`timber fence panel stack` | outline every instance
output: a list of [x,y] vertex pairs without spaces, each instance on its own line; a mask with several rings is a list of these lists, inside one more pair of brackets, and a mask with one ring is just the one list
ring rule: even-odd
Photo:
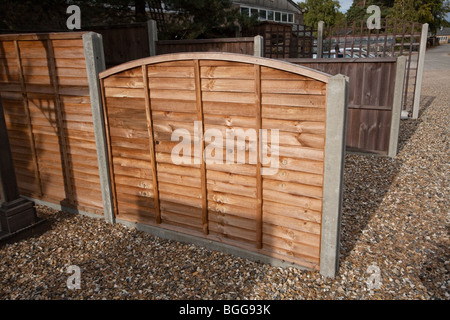
[[[85,213],[104,214],[105,221],[130,224],[164,237],[191,242],[273,264],[288,264],[321,271],[323,275],[334,276],[337,270],[340,221],[348,78],[340,75],[333,77],[318,71],[280,61],[244,55],[220,53],[191,53],[164,55],[137,60],[103,71],[105,65],[101,37],[92,33],[66,33],[0,36],[0,90],[21,194],[50,205]],[[181,163],[174,161],[174,149],[182,153]],[[278,140],[271,134],[278,131]],[[225,145],[231,139],[233,145]]]
[[0,37],[0,93],[5,113],[15,167],[18,177],[20,191],[23,195],[57,205],[97,214],[103,214],[102,202],[88,84],[82,37],[82,33],[57,33],[51,34],[5,35]]

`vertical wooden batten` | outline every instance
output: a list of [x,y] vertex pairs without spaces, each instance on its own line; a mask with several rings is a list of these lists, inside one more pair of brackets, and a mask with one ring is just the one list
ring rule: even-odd
[[53,87],[55,100],[55,108],[56,122],[59,142],[61,150],[61,161],[64,167],[64,184],[66,191],[66,199],[70,205],[75,205],[75,193],[72,184],[72,175],[70,169],[71,167],[68,159],[69,153],[66,134],[65,129],[63,118],[63,106],[61,102],[59,91],[59,87],[55,57],[53,45],[52,40],[48,39],[46,42],[46,48],[48,57],[49,69],[52,87]]
[[39,165],[37,157],[35,141],[32,125],[30,113],[27,93],[26,86],[21,59],[20,52],[19,44],[17,39],[14,42],[17,59],[18,65],[21,88],[23,95],[24,109],[25,107],[27,125],[29,137],[29,140],[31,148],[31,152],[33,160],[33,164],[35,169],[35,177],[38,182],[39,192],[39,197],[42,197],[43,194],[41,177],[40,176]]
[[197,120],[201,122],[202,127],[201,128],[200,136],[201,150],[202,151],[201,158],[201,178],[202,200],[202,228],[205,235],[209,234],[208,217],[208,207],[207,192],[206,169],[206,165],[204,155],[204,148],[205,148],[203,136],[204,132],[204,118],[203,107],[202,94],[200,64],[198,59],[194,59],[194,64],[195,89],[196,93],[197,113]]
[[155,150],[155,144],[153,130],[153,124],[151,107],[150,92],[148,76],[148,69],[146,65],[143,65],[142,68],[143,79],[145,95],[146,112],[147,120],[147,125],[149,137],[149,148],[152,166],[152,181],[155,203],[155,219],[157,224],[161,224],[161,214],[160,207],[159,192],[157,174],[157,166]]
[[255,96],[256,118],[257,146],[257,158],[256,173],[257,185],[256,183],[257,191],[257,198],[256,221],[256,245],[258,249],[262,249],[263,225],[263,208],[262,185],[261,164],[262,162],[262,139],[261,135],[262,123],[262,116],[261,112],[262,108],[261,85],[261,65],[255,65]]

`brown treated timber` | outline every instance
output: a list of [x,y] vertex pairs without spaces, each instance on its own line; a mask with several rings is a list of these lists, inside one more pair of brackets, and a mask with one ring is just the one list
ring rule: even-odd
[[[216,52],[208,53],[203,53],[187,53],[171,54],[145,58],[129,62],[116,67],[111,68],[100,73],[100,78],[105,78],[111,75],[118,73],[144,65],[152,65],[170,60],[170,61],[203,60],[213,60],[239,62],[249,64],[259,64],[259,65],[282,70],[314,79],[326,83],[328,82],[329,75],[312,69],[306,68],[299,69],[298,67],[281,61],[263,58],[258,58],[250,56]],[[150,69],[149,74],[151,75]]]
[[114,164],[112,156],[112,152],[111,137],[108,112],[108,108],[107,101],[105,93],[105,88],[104,79],[100,79],[100,87],[102,99],[103,109],[105,128],[105,134],[108,148],[107,148],[109,168],[111,180],[111,191],[113,198],[113,207],[114,215],[117,216],[119,215],[119,210],[118,205],[116,185],[114,171]]
[[201,148],[202,152],[201,173],[202,204],[202,218],[203,230],[204,234],[209,234],[208,225],[208,197],[207,193],[206,170],[206,163],[203,155],[203,151],[205,147],[204,142],[203,136],[204,130],[204,123],[203,100],[201,78],[201,70],[199,60],[194,60],[195,88],[196,97],[197,105],[197,120],[201,122],[202,126],[200,134],[201,134]]
[[262,112],[261,79],[261,65],[254,65],[255,79],[255,95],[256,117],[256,130],[258,139],[257,140],[257,156],[256,175],[257,183],[256,188],[257,193],[256,228],[256,247],[261,250],[263,239],[262,240],[263,231],[262,233],[263,216],[263,205],[262,188],[263,190],[262,181],[262,168],[261,163],[262,161],[261,156],[262,152],[261,148],[262,144],[261,138],[262,118]]
[[42,184],[39,172],[39,167],[37,155],[36,151],[35,140],[31,120],[30,112],[27,95],[26,94],[26,86],[24,78],[22,62],[21,61],[20,48],[16,39],[14,42],[16,52],[18,67],[20,75],[21,89],[24,95],[23,98],[23,105],[25,110],[28,132],[29,141],[31,148],[31,152],[33,160],[34,170],[34,176],[38,183],[39,193],[39,197],[42,197],[43,193]]
[[153,188],[155,201],[155,207],[156,223],[159,224],[161,223],[161,216],[159,200],[158,184],[157,171],[156,157],[155,150],[155,144],[153,130],[153,126],[151,106],[150,93],[149,84],[148,71],[146,66],[142,66],[143,81],[144,85],[146,110],[147,123],[149,138],[149,144],[150,154],[152,166]]
[[65,142],[67,137],[66,136],[63,121],[63,115],[62,104],[60,98],[58,81],[56,76],[57,72],[55,60],[54,49],[51,40],[47,40],[46,43],[47,52],[50,64],[49,69],[51,75],[52,83],[54,91],[55,105],[56,118],[58,129],[58,135],[60,146],[62,150],[61,155],[62,161],[64,165],[64,183],[66,190],[69,203],[73,203],[74,191],[70,182],[72,178],[70,170],[70,166],[68,157],[69,153]]

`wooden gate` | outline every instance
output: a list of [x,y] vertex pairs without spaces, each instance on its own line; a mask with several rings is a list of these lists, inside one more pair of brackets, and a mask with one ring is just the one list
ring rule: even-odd
[[[314,269],[319,269],[321,254],[321,238],[324,191],[325,138],[327,131],[327,86],[330,76],[315,70],[279,61],[242,55],[214,53],[164,55],[135,61],[101,72],[100,76],[115,212],[117,219],[141,223],[221,242]],[[174,150],[181,150],[182,158],[184,162],[174,164]],[[218,139],[221,135],[233,143],[231,147]],[[238,161],[239,151],[245,151],[243,162]],[[280,167],[268,175],[263,172],[273,167]],[[280,155],[269,165],[265,160],[276,157],[277,151]],[[272,132],[279,132],[278,146]],[[234,163],[222,163],[231,155]],[[332,120],[341,123],[345,120],[338,117]],[[267,129],[267,137],[262,129]]]

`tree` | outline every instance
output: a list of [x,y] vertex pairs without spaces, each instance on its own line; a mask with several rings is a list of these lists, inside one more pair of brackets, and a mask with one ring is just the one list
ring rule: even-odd
[[232,0],[164,0],[165,8],[173,12],[171,21],[168,23],[167,28],[171,38],[182,39],[187,39],[210,38],[234,35],[237,27],[236,22],[240,16],[239,9],[232,9]]
[[354,0],[351,6],[346,14],[347,21],[351,22],[365,20],[371,15],[366,12],[367,8],[371,5],[376,5],[380,7],[381,11],[381,18],[384,18],[390,14],[394,4],[394,0],[362,0]]
[[306,11],[304,15],[304,24],[308,26],[317,26],[319,21],[324,21],[326,25],[333,25],[343,18],[342,14],[339,10],[340,6],[339,1],[335,0],[305,0],[305,2],[299,2],[298,5]]
[[13,31],[66,31],[66,21],[68,17],[66,10],[68,6],[73,4],[79,6],[81,10],[81,17],[82,29],[94,25],[121,24],[126,24],[138,21],[143,21],[147,20],[145,9],[145,0],[108,0],[104,1],[94,0],[71,0],[67,1],[55,0],[0,0],[0,29],[7,29]]
[[440,0],[430,0],[426,1],[416,0],[395,0],[392,12],[390,17],[404,20],[429,24],[429,30],[434,33],[435,33],[438,28],[446,22],[446,14],[450,12],[450,4],[448,1]]

